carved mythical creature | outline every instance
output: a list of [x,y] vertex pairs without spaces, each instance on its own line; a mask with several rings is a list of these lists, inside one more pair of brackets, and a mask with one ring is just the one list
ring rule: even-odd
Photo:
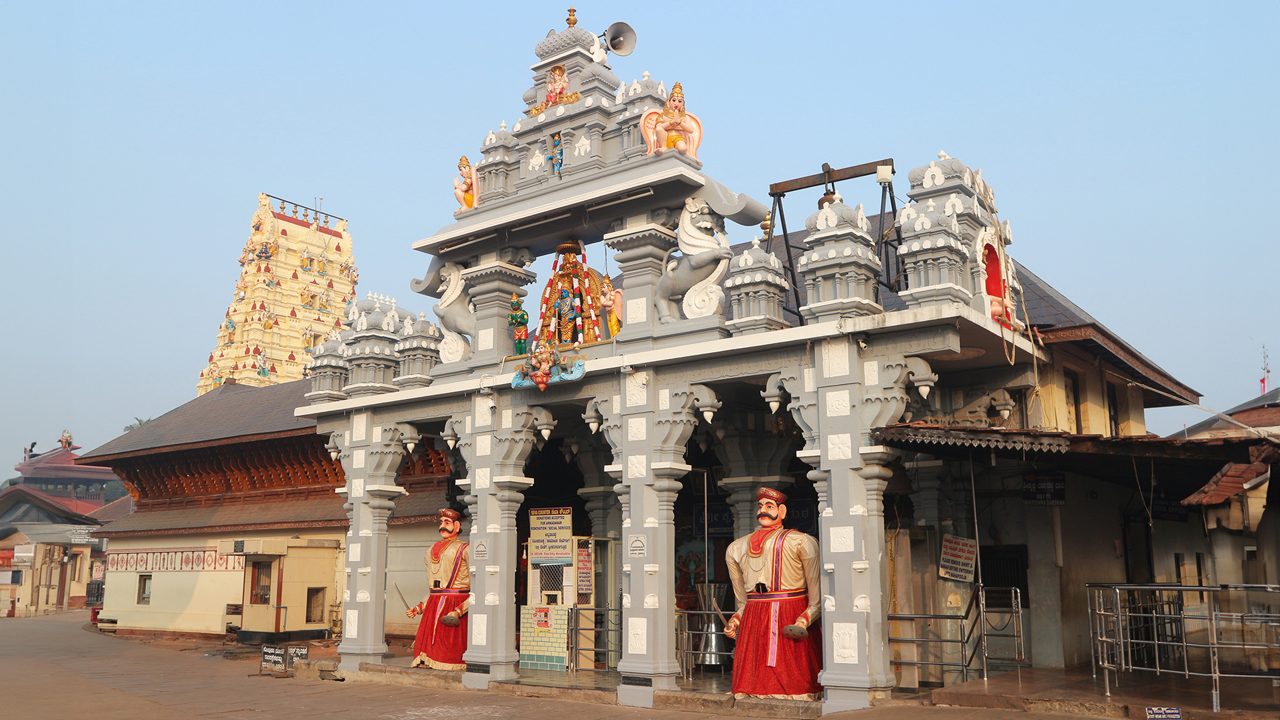
[[664,274],[657,284],[655,305],[660,323],[668,323],[678,319],[679,314],[674,301],[683,298],[682,307],[687,318],[700,318],[722,313],[724,296],[720,283],[727,271],[732,254],[724,230],[724,219],[716,214],[705,200],[698,198],[687,198],[677,228],[678,247],[682,254],[678,260],[668,262]]
[[648,147],[647,155],[660,154],[668,150],[675,150],[696,160],[698,148],[702,138],[702,126],[700,120],[694,115],[686,111],[682,86],[678,81],[673,87],[662,110],[650,110],[641,116],[641,128]]
[[441,362],[453,362],[465,359],[471,355],[471,338],[475,333],[475,319],[470,309],[461,266],[435,257],[423,279],[412,281],[411,288],[416,292],[439,298],[435,312],[440,321],[444,337],[440,344]]
[[455,197],[460,206],[459,211],[474,209],[478,204],[478,181],[477,172],[464,154],[459,160],[457,167],[459,172],[459,177],[454,179],[453,184]]

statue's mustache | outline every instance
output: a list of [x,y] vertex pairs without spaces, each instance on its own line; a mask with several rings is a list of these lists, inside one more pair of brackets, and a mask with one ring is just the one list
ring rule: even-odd
[[757,519],[768,518],[772,520],[776,520],[778,516],[774,514],[771,514],[766,512],[762,512],[757,514]]

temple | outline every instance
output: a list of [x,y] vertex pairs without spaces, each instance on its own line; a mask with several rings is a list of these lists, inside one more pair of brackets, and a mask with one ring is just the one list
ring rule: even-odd
[[227,382],[260,386],[302,379],[309,359],[306,353],[339,327],[347,303],[354,298],[358,275],[345,219],[262,193],[250,222],[250,234],[238,260],[241,268],[228,308],[218,327],[216,344],[198,378],[197,393],[202,394]]
[[[355,299],[349,283],[330,286],[284,235],[308,227],[336,263],[349,261],[350,239],[264,207],[245,257],[246,279],[212,362],[239,382],[263,377],[243,365],[265,352],[268,378],[293,366],[260,338],[297,332],[311,351],[308,380],[274,389],[221,388],[81,459],[113,467],[139,498],[138,512],[99,531],[119,555],[108,569],[107,603],[123,627],[190,626],[186,615],[159,616],[133,599],[164,581],[178,606],[192,578],[156,547],[223,572],[197,623],[207,633],[283,602],[305,617],[306,597],[269,587],[308,545],[329,553],[314,575],[330,618],[297,628],[263,611],[261,632],[327,629],[341,638],[336,672],[354,680],[410,674],[476,689],[569,673],[621,705],[680,708],[681,693],[712,688],[718,709],[751,702],[699,678],[718,674],[758,621],[736,622],[735,599],[769,596],[765,590],[729,593],[763,544],[738,544],[731,573],[725,551],[768,519],[792,549],[775,557],[776,579],[804,576],[805,589],[774,588],[806,610],[768,640],[812,642],[815,675],[780,714],[792,718],[867,707],[897,688],[950,686],[1004,667],[1071,668],[1109,663],[1102,600],[1121,583],[1234,582],[1233,568],[1201,562],[1212,551],[1201,522],[1178,503],[1228,466],[1275,463],[1253,436],[1158,438],[1147,434],[1145,409],[1197,401],[1198,395],[1010,255],[1013,232],[981,170],[942,151],[901,173],[891,158],[772,185],[773,214],[758,199],[713,177],[699,152],[717,143],[717,128],[699,120],[699,87],[648,75],[624,81],[612,65],[635,38],[583,30],[574,12],[537,43],[529,88],[513,105],[519,118],[478,134],[479,153],[459,136],[457,174],[443,167],[438,191],[457,202],[449,222],[412,244],[425,255],[411,290],[435,299],[436,324],[379,294]],[[409,658],[388,658],[388,633],[408,633],[404,612],[422,595],[431,513],[462,514],[470,576],[463,671],[409,669]],[[269,332],[253,316],[314,287],[333,291],[329,315],[309,296],[306,316]],[[788,229],[785,195],[821,185],[823,200]],[[783,153],[759,154],[777,177],[799,174]]]

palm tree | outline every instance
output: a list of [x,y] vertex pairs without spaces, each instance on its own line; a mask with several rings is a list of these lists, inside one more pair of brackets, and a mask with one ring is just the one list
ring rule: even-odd
[[136,429],[152,421],[151,417],[146,419],[135,416],[134,421],[123,428],[123,432],[127,433]]

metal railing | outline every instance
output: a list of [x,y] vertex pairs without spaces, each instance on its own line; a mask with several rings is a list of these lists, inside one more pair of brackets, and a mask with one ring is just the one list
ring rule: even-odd
[[[1020,589],[1015,587],[996,588],[977,585],[962,613],[889,613],[890,630],[889,644],[913,646],[915,658],[894,658],[889,662],[896,667],[936,668],[945,685],[947,672],[958,673],[962,682],[967,681],[977,662],[980,677],[987,678],[992,664],[1000,663],[1021,666],[1026,664]],[[998,655],[992,651],[992,640],[1012,640],[1012,655]],[[904,636],[894,634],[893,627],[906,624],[910,631]]]
[[698,666],[715,665],[723,669],[732,665],[733,653],[730,640],[723,633],[724,615],[717,610],[689,610],[679,609],[676,616],[676,653],[682,676],[686,680],[692,679],[695,670]]
[[[622,610],[615,608],[573,607],[568,611],[567,669],[571,674],[580,669],[597,670],[615,669],[622,655]],[[589,665],[583,663],[584,659],[589,659]]]
[[1112,683],[1119,687],[1119,673],[1137,671],[1210,678],[1213,712],[1221,710],[1221,678],[1280,678],[1280,585],[1222,585],[1213,587],[1170,584],[1087,584],[1093,675],[1103,672],[1105,694],[1110,697]]

